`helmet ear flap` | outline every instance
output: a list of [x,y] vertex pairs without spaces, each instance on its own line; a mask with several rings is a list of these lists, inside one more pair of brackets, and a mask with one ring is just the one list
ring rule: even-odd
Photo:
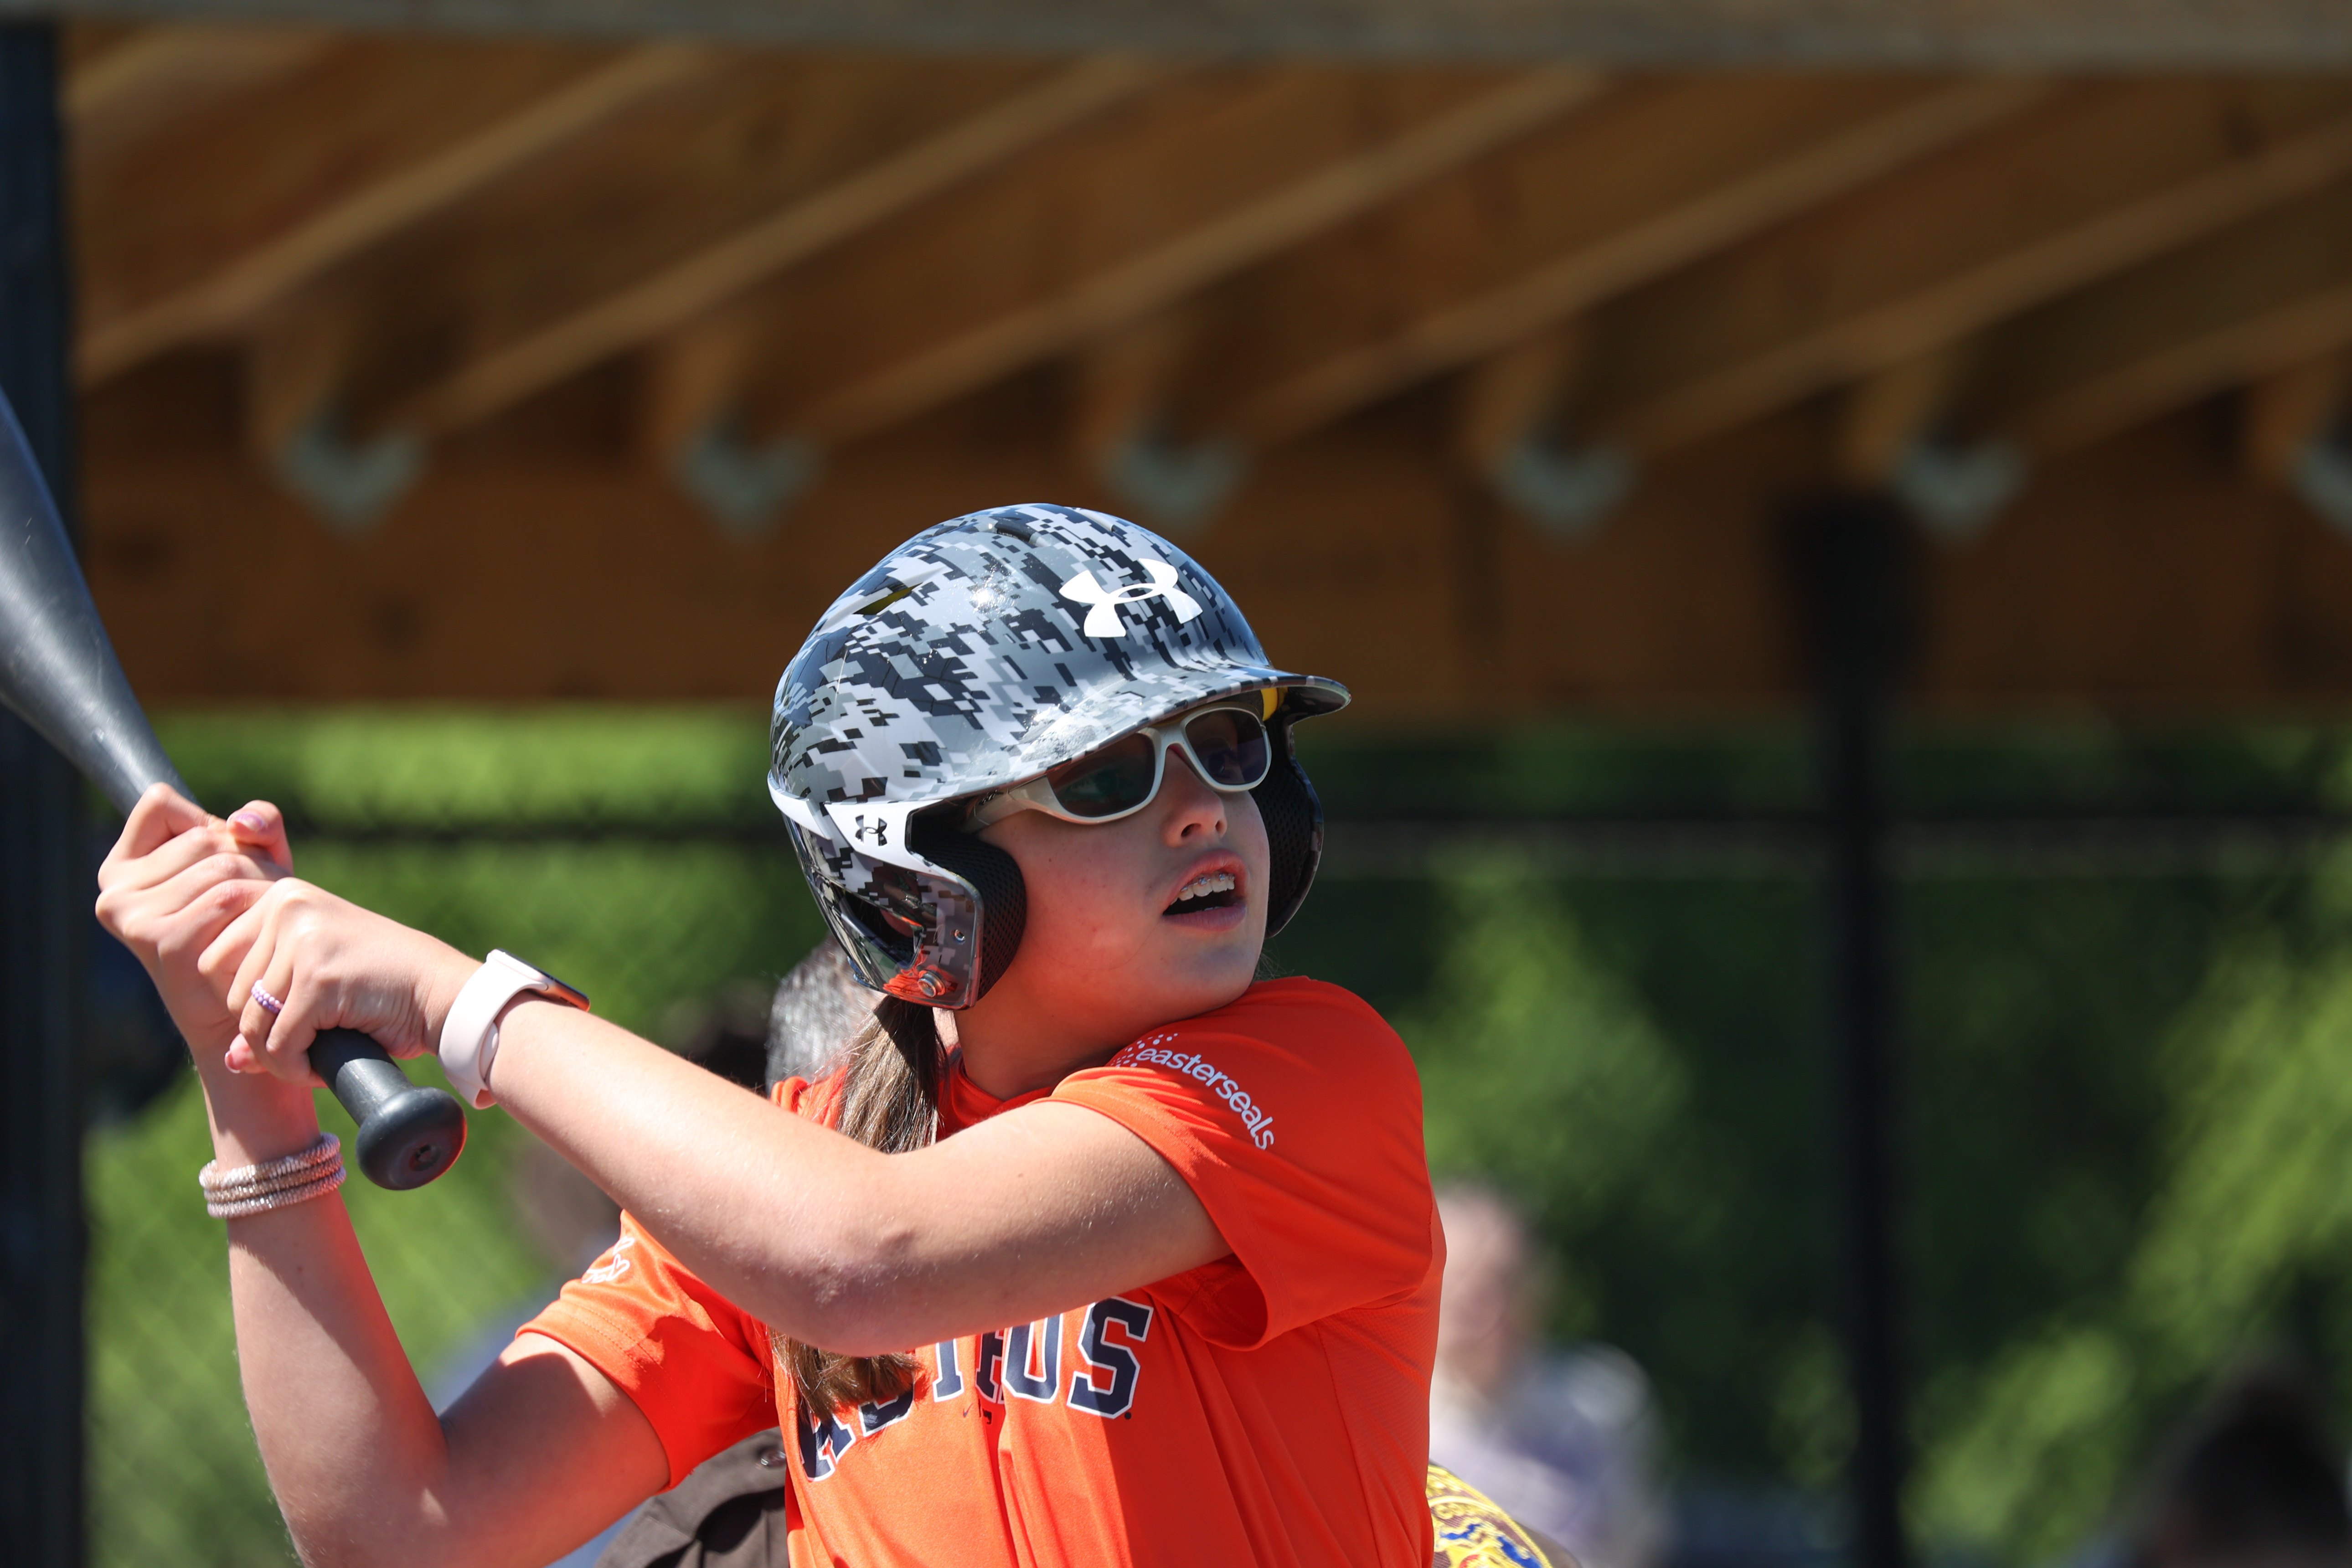
[[1266,935],[1276,935],[1297,913],[1311,886],[1321,854],[1323,820],[1318,796],[1296,760],[1292,724],[1276,720],[1277,756],[1265,779],[1251,792],[1265,828],[1269,850],[1269,889]]
[[1007,851],[960,828],[961,811],[944,810],[914,817],[908,844],[916,853],[970,884],[978,898],[980,950],[972,1002],[982,999],[1009,968],[1018,949],[1025,925],[1025,884],[1017,863]]

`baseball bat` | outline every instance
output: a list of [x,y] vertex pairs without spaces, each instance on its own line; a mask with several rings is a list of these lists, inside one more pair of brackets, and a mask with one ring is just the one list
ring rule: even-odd
[[[163,781],[192,800],[131,689],[66,537],[53,500],[5,395],[0,395],[0,701],[18,714],[127,815],[150,784]],[[446,1091],[413,1085],[380,1045],[357,1030],[330,1029],[320,1032],[309,1054],[311,1064],[357,1124],[356,1154],[361,1170],[379,1186],[403,1191],[429,1183],[453,1164],[465,1142],[466,1121],[458,1100]]]

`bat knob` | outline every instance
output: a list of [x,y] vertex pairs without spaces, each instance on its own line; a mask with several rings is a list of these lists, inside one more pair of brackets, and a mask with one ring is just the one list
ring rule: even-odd
[[312,1065],[358,1125],[356,1153],[361,1171],[375,1184],[392,1190],[410,1190],[433,1181],[454,1163],[465,1142],[467,1126],[461,1104],[446,1091],[414,1085],[376,1042],[355,1030],[322,1030],[310,1051]]

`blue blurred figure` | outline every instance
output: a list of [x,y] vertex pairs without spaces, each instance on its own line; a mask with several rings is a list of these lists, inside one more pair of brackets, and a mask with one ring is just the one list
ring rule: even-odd
[[1549,1351],[1535,1342],[1545,1294],[1546,1264],[1517,1212],[1494,1189],[1469,1183],[1441,1185],[1437,1200],[1447,1247],[1431,1412],[1431,1458],[1484,1491],[1516,1520],[1569,1548],[1586,1568],[1655,1568],[1666,1542],[1666,1518],[1655,1478],[1655,1419],[1646,1376],[1625,1352],[1600,1344]]

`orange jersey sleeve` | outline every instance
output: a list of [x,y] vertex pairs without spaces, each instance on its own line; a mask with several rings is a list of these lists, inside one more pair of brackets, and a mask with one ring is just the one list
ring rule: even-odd
[[688,1271],[625,1213],[619,1239],[581,1278],[565,1285],[557,1300],[518,1331],[551,1337],[581,1355],[626,1394],[652,1425],[670,1466],[667,1486],[675,1486],[707,1458],[774,1424],[776,1417],[772,1362],[766,1329]]
[[1433,1255],[1432,1197],[1423,1143],[1419,1079],[1404,1044],[1367,1003],[1328,983],[1293,978],[1259,984],[1229,1006],[1156,1030],[1116,1053],[1106,1065],[1063,1079],[1053,1098],[1087,1106],[1125,1125],[1171,1163],[1201,1201],[1233,1250],[1238,1268],[1198,1270],[1199,1295],[1181,1307],[1214,1342],[1245,1349],[1348,1309],[1409,1294],[1430,1274]]

